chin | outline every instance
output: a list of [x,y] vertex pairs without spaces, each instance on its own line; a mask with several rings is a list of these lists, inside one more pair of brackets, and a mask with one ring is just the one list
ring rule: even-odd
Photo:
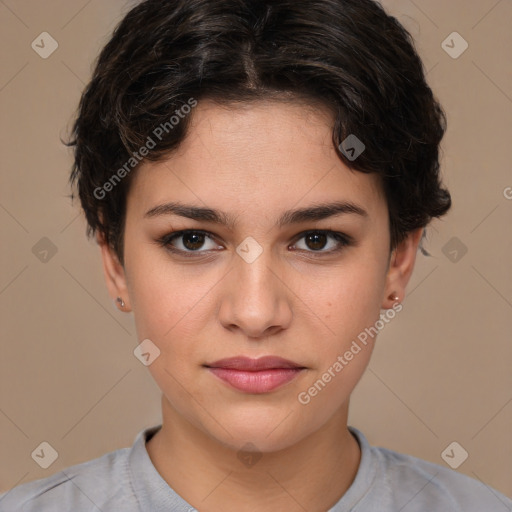
[[305,422],[294,415],[291,408],[280,406],[278,412],[260,409],[256,411],[245,410],[244,413],[223,414],[215,417],[218,422],[208,422],[208,425],[203,425],[203,430],[206,426],[208,434],[222,444],[237,452],[250,442],[254,445],[255,450],[263,453],[274,452],[285,449],[298,442],[310,433]]

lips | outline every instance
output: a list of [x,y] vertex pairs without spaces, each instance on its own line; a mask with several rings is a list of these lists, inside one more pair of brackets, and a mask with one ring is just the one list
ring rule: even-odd
[[257,359],[253,359],[242,356],[224,359],[205,365],[204,365],[212,374],[230,387],[246,393],[259,394],[269,392],[291,381],[301,374],[307,369],[294,362],[275,356],[265,356]]
[[294,362],[275,356],[265,356],[257,359],[253,359],[242,356],[237,356],[237,357],[222,359],[210,364],[206,364],[205,366],[211,368],[221,368],[245,371],[256,371],[276,369],[295,369],[304,368],[304,367]]

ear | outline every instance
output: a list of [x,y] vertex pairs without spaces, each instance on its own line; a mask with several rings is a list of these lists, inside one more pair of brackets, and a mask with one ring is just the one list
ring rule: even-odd
[[[383,298],[382,309],[390,309],[394,303],[402,301],[405,296],[405,289],[412,274],[419,244],[424,228],[419,228],[409,232],[405,239],[392,251],[386,279],[385,297]],[[397,299],[392,297],[399,297]]]
[[[131,308],[126,280],[125,271],[113,249],[105,242],[104,237],[99,233],[96,238],[98,244],[99,244],[101,253],[104,275],[109,294],[119,309],[124,312],[130,312]],[[118,296],[123,300],[124,304],[123,307],[117,300]]]

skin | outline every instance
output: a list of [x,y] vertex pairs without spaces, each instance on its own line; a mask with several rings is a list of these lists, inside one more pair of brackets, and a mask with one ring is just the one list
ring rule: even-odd
[[[154,466],[173,489],[200,512],[304,511],[319,512],[330,509],[344,494],[355,478],[360,460],[359,444],[346,427],[350,395],[369,362],[375,337],[306,406],[298,402],[298,393],[308,390],[366,328],[375,324],[382,310],[392,308],[394,294],[402,300],[413,268],[422,229],[412,232],[391,254],[387,206],[378,176],[351,170],[342,163],[331,142],[332,120],[327,111],[298,103],[268,101],[225,107],[203,99],[193,111],[189,134],[178,150],[159,163],[146,163],[137,170],[127,197],[124,267],[99,236],[106,283],[113,299],[119,296],[126,302],[123,311],[134,313],[139,342],[149,337],[161,352],[148,369],[162,391],[163,427],[146,445]],[[214,376],[203,364],[238,355],[253,357],[276,354],[308,368],[292,381],[264,395],[240,392]],[[352,201],[366,210],[367,217],[351,214],[279,227],[275,223],[283,211],[339,200]],[[171,215],[144,218],[146,211],[169,200],[222,210],[234,216],[232,228]],[[186,229],[202,229],[213,237],[192,241],[204,254],[196,258],[174,255],[156,241],[166,233]],[[339,244],[329,237],[314,244],[300,233],[322,229],[349,234],[355,242],[335,253],[325,254]],[[264,250],[254,262],[248,264],[235,250],[250,235]],[[237,455],[248,442],[261,457],[249,467]],[[182,237],[173,241],[174,247],[191,252],[191,241]]]

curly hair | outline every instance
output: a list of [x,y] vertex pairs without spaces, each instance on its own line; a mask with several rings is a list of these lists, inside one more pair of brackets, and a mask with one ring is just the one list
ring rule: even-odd
[[[169,126],[169,118],[191,102],[207,98],[224,105],[268,99],[305,101],[325,106],[333,115],[332,141],[341,159],[350,169],[381,176],[389,213],[391,250],[405,238],[408,232],[427,225],[432,218],[444,215],[451,206],[451,197],[440,181],[439,146],[446,129],[446,116],[427,83],[422,62],[415,49],[412,36],[374,0],[146,0],[131,9],[119,23],[109,41],[99,54],[92,77],[82,95],[68,145],[74,147],[74,162],[70,177],[71,186],[77,185],[79,198],[87,220],[87,236],[99,232],[123,263],[123,238],[127,191],[134,173],[124,172],[118,186],[103,187],[130,160],[134,166],[134,154],[143,147],[144,160],[159,161],[176,149],[186,136],[191,116],[181,116],[180,122],[154,136],[156,126]],[[364,152],[354,160],[347,158],[340,145],[351,133],[365,144]]]

